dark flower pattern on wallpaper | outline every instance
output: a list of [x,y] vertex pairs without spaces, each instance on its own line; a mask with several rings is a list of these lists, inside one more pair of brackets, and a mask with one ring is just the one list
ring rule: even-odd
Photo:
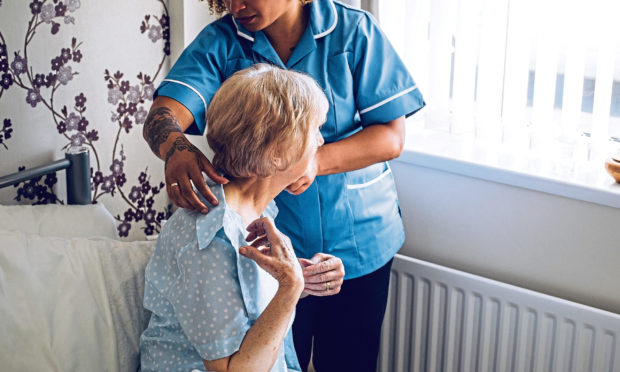
[[[36,33],[38,27],[46,23],[51,23],[56,18],[64,15],[66,9],[60,0],[47,0],[41,1],[35,0],[30,3],[32,17],[28,24],[25,38],[24,49],[15,51],[14,56],[9,64],[8,49],[4,37],[0,31],[0,65],[2,74],[0,96],[9,88],[16,87],[26,93],[24,99],[27,104],[33,108],[43,106],[50,112],[58,133],[64,136],[67,141],[67,146],[88,142],[97,158],[97,154],[92,142],[94,138],[98,137],[96,133],[87,133],[87,125],[88,121],[84,116],[85,107],[84,106],[85,98],[83,93],[79,94],[83,104],[73,107],[82,120],[82,125],[78,126],[64,124],[69,118],[69,111],[65,105],[59,110],[54,102],[55,96],[61,86],[67,86],[76,73],[71,65],[73,56],[79,53],[80,44],[74,37],[70,46],[61,49],[59,54],[51,59],[51,72],[37,72],[28,63],[27,53],[29,45]],[[79,6],[79,1],[70,8],[76,10]],[[77,131],[84,132],[80,134],[74,133]]]
[[86,98],[83,93],[78,94],[80,95],[75,96],[75,106],[78,107],[84,107],[85,104],[87,99]]
[[12,84],[13,86],[13,76],[9,69],[10,68],[6,45],[3,35],[0,32],[0,75],[1,73],[0,82],[0,98],[5,90],[9,89]]
[[26,58],[22,58],[16,51],[13,61],[10,65],[10,66],[12,70],[15,75],[19,75],[24,73],[27,72],[27,62]]
[[57,79],[61,84],[66,85],[73,79],[73,74],[71,66],[60,66],[58,70],[57,77]]
[[151,186],[147,172],[148,168],[138,176],[139,185],[132,186],[130,193],[127,196],[131,204],[135,208],[130,208],[126,210],[122,218],[119,214],[115,217],[120,221],[118,228],[119,235],[123,237],[127,236],[131,227],[131,222],[137,222],[144,221],[145,226],[144,231],[146,235],[152,235],[161,226],[162,220],[167,219],[171,214],[171,205],[169,205],[165,211],[157,211],[152,208],[154,201],[154,197],[162,191],[165,187],[164,183],[162,182],[155,186]]
[[42,8],[42,2],[35,0],[30,3],[30,7],[32,14],[38,14],[41,12]]
[[36,107],[37,103],[41,102],[42,98],[40,94],[39,89],[35,88],[31,89],[28,89],[26,97],[26,102],[32,106],[33,108]]
[[[20,201],[25,200],[32,201],[32,205],[51,204],[56,204],[54,203],[64,204],[63,200],[59,200],[53,191],[53,187],[57,182],[57,177],[55,172],[40,177],[34,178],[13,186],[17,188],[15,200]],[[20,172],[26,169],[23,165],[18,168]]]
[[[140,32],[154,43],[161,41],[163,45],[163,53],[154,75],[138,72],[136,81],[132,82],[119,71],[112,75],[106,68],[104,75],[108,91],[107,101],[114,106],[111,119],[118,129],[112,150],[112,162],[107,168],[102,165],[97,146],[99,131],[89,128],[89,121],[85,115],[88,100],[84,92],[77,92],[72,105],[59,105],[55,95],[60,89],[68,89],[78,72],[76,66],[84,57],[80,49],[81,44],[74,36],[70,45],[62,48],[57,55],[50,59],[50,71],[35,71],[28,63],[28,46],[41,26],[50,25],[51,36],[58,33],[62,24],[75,24],[74,14],[81,6],[80,0],[33,0],[28,4],[32,18],[28,23],[23,50],[14,51],[12,59],[8,57],[8,48],[0,29],[0,98],[7,89],[17,87],[24,92],[26,103],[32,107],[49,111],[55,124],[57,133],[66,139],[65,149],[71,146],[88,146],[95,161],[91,169],[91,176],[94,204],[104,196],[119,196],[128,206],[122,215],[116,215],[119,225],[118,229],[120,236],[127,237],[133,224],[139,223],[147,236],[159,231],[162,221],[171,215],[171,204],[160,211],[153,209],[155,196],[165,187],[163,183],[151,186],[147,168],[137,178],[138,184],[128,185],[125,165],[128,161],[123,150],[122,135],[129,133],[136,126],[144,123],[154,90],[154,81],[159,75],[166,59],[170,52],[168,11],[164,0],[155,0],[165,9],[161,15],[146,15],[140,25]],[[16,201],[28,200],[36,204],[60,202],[51,189],[56,182],[56,174],[18,184]],[[0,133],[0,144],[7,148],[5,141],[11,137],[12,128],[11,120],[7,118]]]
[[[160,73],[166,58],[169,54],[169,19],[166,4],[160,0],[165,12],[160,16],[146,15],[140,26],[140,32],[148,37],[154,43],[163,39],[164,43],[164,52],[155,74],[151,76],[142,72],[136,74],[137,81],[133,82],[126,78],[124,73],[120,71],[111,73],[107,68],[104,72],[104,78],[107,83],[108,92],[107,97],[108,103],[114,106],[110,118],[111,122],[117,125],[117,140],[123,133],[129,133],[137,125],[142,125],[146,119],[147,111],[155,89],[154,81]],[[119,222],[118,231],[120,236],[127,236],[133,223],[143,221],[145,225],[144,231],[147,236],[159,231],[162,220],[168,218],[171,213],[171,205],[164,211],[157,212],[152,209],[154,198],[164,187],[163,183],[151,188],[146,168],[138,178],[139,185],[131,186],[129,193],[125,194],[121,187],[128,181],[123,169],[126,158],[121,147],[118,157],[116,156],[116,143],[113,153],[114,160],[109,170],[113,173],[109,176],[99,175],[102,185],[108,181],[105,187],[109,188],[111,193],[118,191],[130,207],[121,215],[115,216]],[[153,19],[157,22],[152,24]]]
[[141,33],[147,33],[148,38],[154,43],[160,40],[164,39],[164,47],[163,51],[165,55],[170,55],[170,31],[169,18],[167,10],[162,2],[166,11],[160,16],[150,15],[146,15],[140,26]]
[[11,134],[13,130],[12,127],[11,119],[5,118],[3,122],[3,126],[0,130],[0,144],[2,144],[6,150],[8,148],[5,142],[9,139],[11,138]]
[[0,86],[4,89],[8,89],[13,83],[12,75],[5,73],[3,74],[2,75],[0,81]]

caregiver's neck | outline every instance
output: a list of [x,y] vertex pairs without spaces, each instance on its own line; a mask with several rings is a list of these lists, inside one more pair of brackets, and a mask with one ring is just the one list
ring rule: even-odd
[[272,200],[292,181],[284,177],[276,176],[269,177],[256,177],[231,180],[228,184],[224,185],[226,203],[243,218],[244,223],[248,225],[260,216],[271,200]]
[[274,22],[263,30],[274,49],[284,64],[286,64],[302,36],[307,26],[309,15],[309,7],[305,7],[298,1],[292,1],[288,9]]

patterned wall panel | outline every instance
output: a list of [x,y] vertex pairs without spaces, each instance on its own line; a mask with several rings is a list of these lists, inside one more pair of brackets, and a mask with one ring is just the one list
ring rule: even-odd
[[[151,152],[141,137],[142,127],[151,103],[153,90],[169,69],[170,39],[170,20],[166,0],[127,1],[123,0],[0,0],[0,174],[6,174],[64,157],[63,152],[71,145],[85,145],[90,149],[94,203],[103,203],[117,219],[119,234],[131,240],[158,233],[162,221],[171,213],[163,182],[163,164]],[[22,204],[65,203],[64,178],[59,173],[0,190],[0,204]]]

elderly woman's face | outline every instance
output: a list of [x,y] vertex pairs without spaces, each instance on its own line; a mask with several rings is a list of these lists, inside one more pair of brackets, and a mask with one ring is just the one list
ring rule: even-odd
[[272,24],[284,14],[291,10],[293,6],[300,4],[298,0],[223,0],[227,9],[237,21],[245,27],[248,31],[255,32],[264,29]]
[[300,160],[291,167],[290,169],[291,179],[296,180],[306,174],[313,163],[318,148],[325,142],[317,125],[315,135],[310,139],[308,148]]

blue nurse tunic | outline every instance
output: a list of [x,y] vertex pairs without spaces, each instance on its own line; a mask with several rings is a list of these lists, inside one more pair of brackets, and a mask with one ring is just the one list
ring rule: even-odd
[[[425,105],[423,98],[406,68],[370,13],[330,0],[315,0],[309,5],[310,13],[308,25],[298,44],[286,64],[282,62],[263,32],[249,32],[229,14],[208,25],[185,50],[155,93],[175,99],[191,111],[195,120],[186,133],[203,134],[206,126],[205,115],[208,104],[222,82],[235,72],[257,63],[269,63],[287,69],[303,72],[313,77],[324,90],[330,105],[326,121],[321,130],[326,144],[346,138],[370,125],[386,122],[415,113]],[[359,277],[374,271],[389,261],[404,243],[404,232],[394,183],[388,162],[383,162],[355,171],[317,177],[305,192],[297,196],[283,192],[275,199],[280,212],[275,224],[290,237],[299,257],[310,257],[319,252],[333,254],[343,261],[347,279]]]

